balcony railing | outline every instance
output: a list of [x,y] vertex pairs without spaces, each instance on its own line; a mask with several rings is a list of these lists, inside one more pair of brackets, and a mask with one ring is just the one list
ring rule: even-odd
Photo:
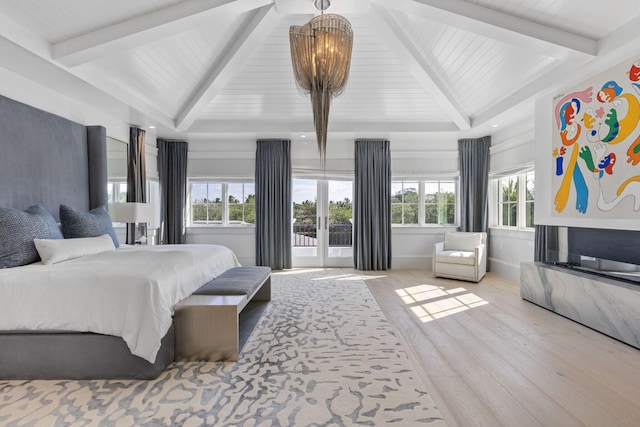
[[[298,247],[308,247],[317,246],[317,239],[316,224],[293,224],[293,246]],[[349,224],[329,224],[329,247],[348,247],[352,246],[352,224],[348,223]]]

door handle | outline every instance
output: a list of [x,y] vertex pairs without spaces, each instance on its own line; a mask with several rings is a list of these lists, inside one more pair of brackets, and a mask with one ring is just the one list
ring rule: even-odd
[[325,215],[325,230],[329,229],[328,228],[328,219]]

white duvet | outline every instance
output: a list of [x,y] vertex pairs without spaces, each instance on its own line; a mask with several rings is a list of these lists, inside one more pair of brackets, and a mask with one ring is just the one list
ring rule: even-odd
[[50,265],[38,263],[16,268],[0,269],[0,330],[49,329],[91,332],[122,337],[133,354],[154,363],[162,339],[172,324],[173,306],[213,278],[239,263],[234,253],[226,247],[215,245],[162,245],[158,246],[123,246],[118,249]]

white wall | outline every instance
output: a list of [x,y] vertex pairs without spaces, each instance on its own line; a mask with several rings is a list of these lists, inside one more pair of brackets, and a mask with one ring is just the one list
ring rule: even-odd
[[523,262],[532,262],[534,251],[534,231],[515,230],[504,228],[490,228],[489,235],[489,271],[500,276],[519,283],[520,279],[520,264]]
[[421,269],[432,270],[432,261],[433,245],[444,240],[444,233],[447,231],[456,231],[456,226],[446,227],[414,227],[408,226],[404,227],[392,227],[392,269]]
[[[519,230],[497,226],[497,214],[496,210],[497,196],[493,180],[501,175],[507,175],[519,172],[526,168],[531,168],[535,158],[536,146],[534,138],[533,123],[524,123],[519,126],[499,132],[492,136],[492,142],[490,166],[490,190],[489,251],[488,267],[491,272],[518,283],[520,279],[520,262],[533,262],[534,254],[534,232],[530,230]],[[541,194],[536,175],[536,197]]]

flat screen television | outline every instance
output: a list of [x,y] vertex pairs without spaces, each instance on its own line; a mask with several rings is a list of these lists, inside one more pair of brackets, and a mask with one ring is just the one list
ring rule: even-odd
[[579,254],[554,251],[551,250],[547,252],[546,263],[557,266],[609,278],[622,281],[633,284],[640,285],[640,265]]

